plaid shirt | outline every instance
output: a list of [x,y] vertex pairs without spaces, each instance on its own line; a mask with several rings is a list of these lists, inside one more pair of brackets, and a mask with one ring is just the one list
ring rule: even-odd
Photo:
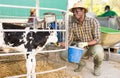
[[98,44],[99,42],[100,44],[100,25],[98,21],[94,18],[85,17],[85,18],[82,25],[81,25],[79,21],[78,21],[74,18],[72,18],[72,23],[71,21],[69,31],[68,40],[69,45],[70,44],[74,41],[84,42],[88,42],[94,40],[96,40]]

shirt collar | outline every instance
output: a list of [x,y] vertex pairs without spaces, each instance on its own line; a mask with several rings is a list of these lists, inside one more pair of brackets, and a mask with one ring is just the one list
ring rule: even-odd
[[[80,23],[73,15],[73,22],[80,24],[78,23]],[[85,17],[84,21],[90,20],[90,18],[86,16]]]

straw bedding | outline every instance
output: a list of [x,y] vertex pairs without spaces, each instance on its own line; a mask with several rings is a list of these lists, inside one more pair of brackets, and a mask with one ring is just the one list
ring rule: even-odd
[[[26,74],[26,69],[25,60],[20,60],[14,61],[16,60],[12,61],[11,59],[15,58],[19,59],[22,57],[20,56],[9,56],[6,58],[10,60],[5,61],[1,61],[0,64],[0,72],[1,70],[0,74],[0,78],[5,78],[3,77],[18,75],[22,74]],[[41,72],[49,70],[56,69],[61,66],[58,65],[54,65],[56,64],[51,62],[52,63],[46,63],[45,60],[39,60],[37,61],[36,72]],[[37,75],[37,78],[66,78],[66,75],[65,70],[61,70],[59,71],[50,73]],[[3,58],[1,59],[5,59],[5,57],[0,57],[0,59]],[[24,76],[23,78],[25,78]]]

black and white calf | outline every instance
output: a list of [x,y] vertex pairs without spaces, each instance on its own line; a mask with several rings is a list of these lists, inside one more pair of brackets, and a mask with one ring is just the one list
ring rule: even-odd
[[[47,44],[53,42],[51,43],[56,43],[58,41],[57,36],[57,32],[55,31],[51,32],[51,33],[47,31],[30,31],[33,30],[32,28],[28,27],[24,27],[16,25],[9,23],[0,23],[0,32],[1,30],[0,35],[0,47],[6,47],[16,49],[17,51],[26,52],[27,52],[26,55],[26,62],[27,74],[27,78],[36,78],[35,72],[36,62],[35,56],[37,52],[41,51],[45,46]],[[2,31],[4,28],[6,31]],[[16,31],[18,30],[24,30],[22,31]],[[11,30],[11,29],[15,31],[10,31],[9,30]],[[7,32],[7,29],[10,29],[8,30]],[[38,30],[40,29],[39,27]],[[31,74],[33,75],[30,75]]]

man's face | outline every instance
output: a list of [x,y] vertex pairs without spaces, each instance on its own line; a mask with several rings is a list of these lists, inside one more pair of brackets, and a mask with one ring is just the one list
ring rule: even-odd
[[105,8],[105,12],[109,11],[109,8]]
[[76,8],[71,11],[73,11],[73,15],[74,15],[76,19],[80,19],[84,16],[85,12],[85,9],[83,8]]

